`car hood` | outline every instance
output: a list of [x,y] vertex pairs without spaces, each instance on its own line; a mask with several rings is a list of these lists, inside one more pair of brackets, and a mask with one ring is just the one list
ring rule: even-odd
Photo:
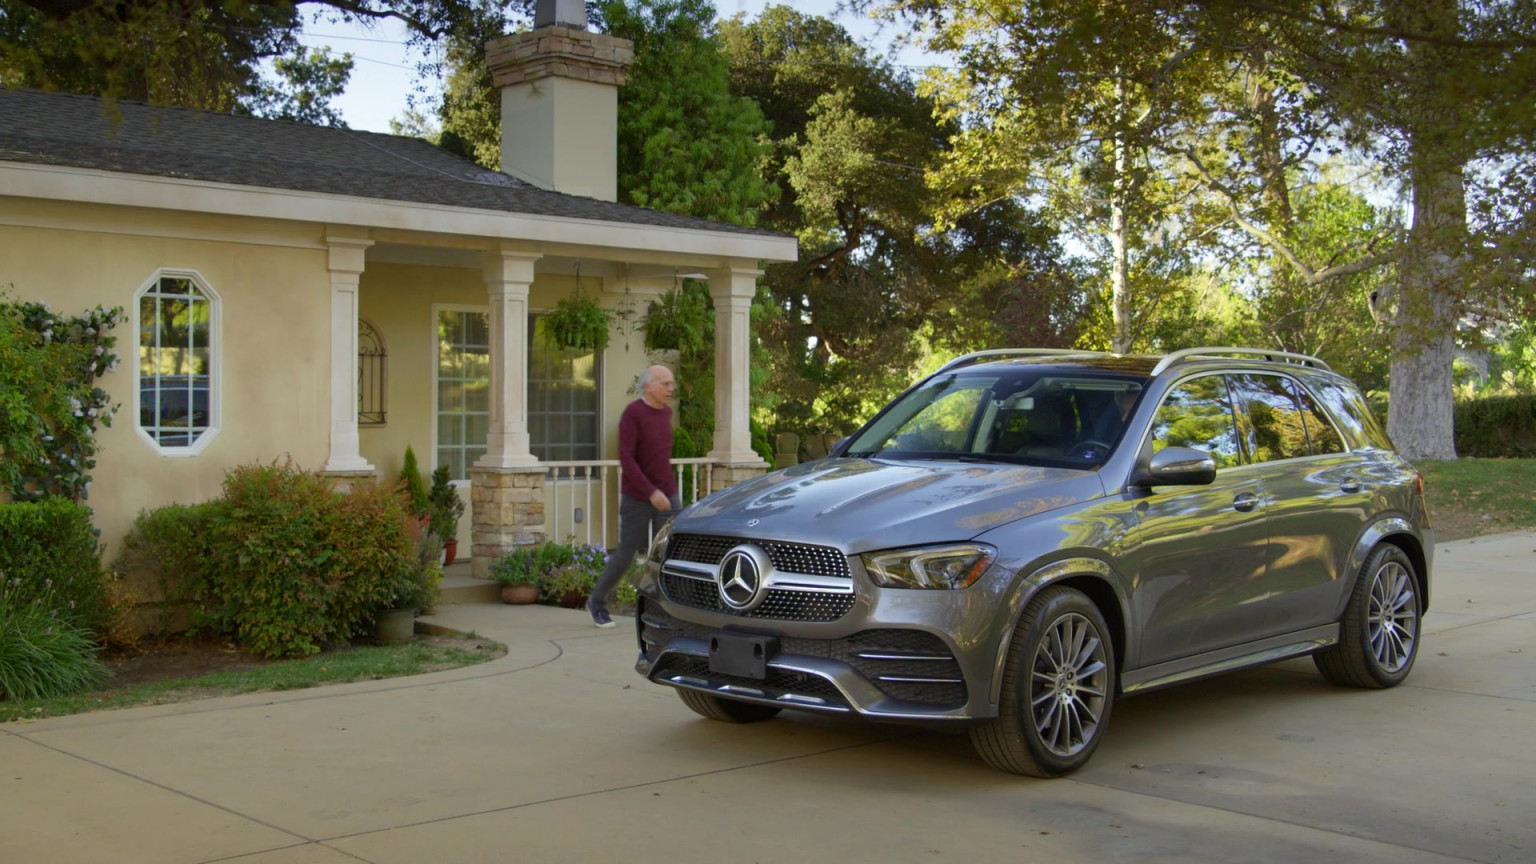
[[734,485],[699,502],[677,518],[674,531],[831,545],[849,553],[969,539],[1008,522],[1103,496],[1103,487],[1094,471],[946,461],[900,462],[865,458],[829,458],[778,471]]

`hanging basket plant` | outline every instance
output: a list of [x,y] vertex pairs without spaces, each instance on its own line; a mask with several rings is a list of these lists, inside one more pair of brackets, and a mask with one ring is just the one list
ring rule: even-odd
[[612,313],[601,307],[597,300],[583,292],[578,270],[576,292],[572,295],[557,301],[555,309],[546,317],[546,325],[556,344],[563,348],[595,352],[605,349],[609,340],[609,331],[613,318]]
[[712,341],[713,319],[705,291],[687,282],[676,282],[674,287],[650,304],[644,322],[645,348],[652,351],[675,350],[686,354],[703,352]]

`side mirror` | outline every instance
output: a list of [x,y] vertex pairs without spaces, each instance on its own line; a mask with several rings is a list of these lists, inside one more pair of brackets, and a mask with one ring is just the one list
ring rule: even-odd
[[1214,481],[1217,466],[1213,457],[1204,451],[1183,447],[1167,447],[1139,464],[1133,473],[1131,485],[1146,487],[1159,486],[1183,486],[1208,485]]

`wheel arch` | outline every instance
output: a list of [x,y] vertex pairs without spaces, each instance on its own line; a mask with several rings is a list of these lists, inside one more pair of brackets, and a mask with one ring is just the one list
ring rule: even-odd
[[1011,621],[1007,632],[999,644],[993,667],[990,698],[995,705],[1000,698],[1003,665],[1006,661],[1024,610],[1033,598],[1047,588],[1058,586],[1070,587],[1085,595],[1098,609],[1108,628],[1116,668],[1115,687],[1119,689],[1119,670],[1124,668],[1129,642],[1128,629],[1129,613],[1127,596],[1116,586],[1113,570],[1107,562],[1095,557],[1085,556],[1058,560],[1038,567],[1021,578],[1010,609]]
[[1351,588],[1354,579],[1358,579],[1365,562],[1373,550],[1383,543],[1394,545],[1403,551],[1413,565],[1419,578],[1419,585],[1422,601],[1420,612],[1428,611],[1430,600],[1430,557],[1421,537],[1408,520],[1397,517],[1389,517],[1372,524],[1361,535],[1350,558]]

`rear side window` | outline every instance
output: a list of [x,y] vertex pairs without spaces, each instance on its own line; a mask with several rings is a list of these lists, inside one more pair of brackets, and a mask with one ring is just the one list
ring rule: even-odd
[[1244,421],[1243,433],[1255,463],[1297,458],[1309,455],[1306,427],[1298,404],[1286,378],[1277,375],[1243,374],[1232,376],[1232,381],[1241,409],[1239,415]]
[[1360,446],[1366,446],[1386,450],[1394,449],[1390,439],[1369,407],[1363,395],[1355,388],[1338,381],[1323,379],[1309,381],[1309,386],[1318,399],[1343,428],[1345,435]]
[[1301,407],[1312,454],[1330,454],[1343,452],[1345,448],[1341,437],[1317,402],[1305,388],[1291,381]]
[[1170,446],[1189,447],[1211,454],[1219,469],[1241,465],[1241,452],[1231,397],[1224,376],[1211,375],[1181,382],[1169,391],[1154,417],[1151,431],[1153,453]]

